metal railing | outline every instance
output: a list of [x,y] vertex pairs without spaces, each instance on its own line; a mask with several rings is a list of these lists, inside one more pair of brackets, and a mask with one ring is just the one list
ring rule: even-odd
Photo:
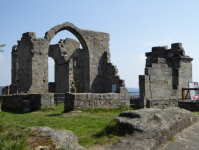
[[[57,103],[64,103],[65,95],[65,93],[54,93],[54,100],[56,101],[54,101],[56,104],[57,107]],[[58,97],[58,95],[64,95],[64,97]],[[58,101],[58,99],[63,99],[63,101]]]

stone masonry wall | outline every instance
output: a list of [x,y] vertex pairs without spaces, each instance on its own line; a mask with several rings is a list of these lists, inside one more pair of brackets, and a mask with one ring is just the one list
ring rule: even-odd
[[18,56],[17,47],[15,44],[12,48],[12,53],[11,51],[12,59],[12,68],[11,73],[12,71],[11,76],[11,84],[17,84],[18,80]]
[[6,108],[21,109],[23,108],[23,100],[31,100],[31,109],[37,109],[50,108],[54,108],[54,94],[52,93],[48,93],[44,94],[29,94],[17,95],[19,94],[12,95],[0,96],[0,100],[1,99],[3,100],[2,104],[2,108]]
[[[120,80],[118,75],[116,74],[117,70],[110,62],[109,39],[109,34],[101,32],[89,30],[82,29],[78,28],[71,23],[68,22],[61,24],[54,27],[45,33],[45,38],[36,38],[36,34],[34,32],[30,32],[24,33],[20,41],[18,41],[18,45],[14,48],[13,53],[13,61],[16,65],[13,65],[12,78],[12,84],[16,82],[17,84],[17,90],[14,92],[23,93],[33,94],[48,93],[48,56],[53,57],[61,57],[55,61],[55,70],[59,70],[57,73],[61,74],[61,72],[67,73],[67,70],[69,76],[59,77],[63,84],[60,89],[65,88],[64,92],[73,90],[73,92],[79,92],[104,93],[110,92],[111,84],[120,83],[123,88],[124,86],[124,80]],[[56,52],[56,47],[53,53],[49,52],[51,48],[50,43],[53,37],[62,30],[67,30],[73,34],[78,38],[79,42],[69,39],[60,41],[58,45],[59,50]],[[72,67],[71,63],[73,63],[76,62],[76,67]],[[16,51],[17,58],[15,59],[14,56],[14,51]],[[83,49],[78,48],[81,42]],[[69,88],[64,87],[64,84],[68,86]],[[18,68],[17,65],[17,59],[18,61]],[[60,86],[55,86],[57,88]],[[109,77],[113,77],[112,79]]]
[[146,107],[146,106],[150,107],[162,105],[172,105],[177,103],[169,102],[174,100],[178,101],[181,97],[181,92],[182,87],[188,87],[188,82],[192,82],[192,65],[191,61],[194,60],[188,56],[185,56],[185,53],[181,43],[175,43],[171,45],[171,49],[168,50],[167,47],[154,47],[152,48],[152,52],[146,53],[146,58],[147,56],[146,62],[145,75],[140,75],[139,78],[140,96],[139,107]]
[[69,92],[73,81],[75,84],[76,92],[83,92],[85,91],[84,72],[84,68],[85,70],[84,64],[85,58],[85,54],[84,50],[79,48],[80,47],[80,43],[75,40],[68,38],[64,40],[62,38],[57,45],[50,45],[49,52],[49,56],[53,58],[55,61],[55,76],[56,92],[58,93],[62,93]]
[[66,112],[76,110],[86,109],[103,108],[117,108],[121,106],[130,106],[130,103],[129,94],[119,93],[66,93],[65,96],[65,102],[64,111]]
[[110,54],[106,52],[104,54],[105,60],[104,60],[105,62],[104,63],[106,64],[105,73],[105,81],[106,81],[104,85],[105,92],[109,93],[112,92],[112,84],[117,84],[118,88],[117,86],[117,93],[121,93],[120,90],[121,88],[125,88],[125,80],[121,80],[118,74],[117,75],[118,71],[118,70],[116,66],[111,63],[110,62]]
[[59,32],[63,30],[67,30],[74,34],[77,37],[81,44],[85,52],[85,60],[84,65],[85,67],[83,76],[84,76],[85,87],[85,91],[83,92],[100,92],[104,86],[104,75],[103,77],[104,71],[104,65],[100,63],[103,62],[102,58],[103,53],[109,51],[109,34],[90,30],[80,29],[76,27],[72,24],[67,22],[67,23],[62,24],[57,26],[46,32],[45,38],[49,43],[53,37]]
[[44,93],[48,92],[48,65],[47,60],[48,62],[48,56],[46,52],[45,53],[44,48],[48,46],[45,42],[45,39],[36,38],[36,34],[32,32],[28,32],[23,34],[21,41],[18,41],[17,50],[18,50],[18,54],[19,70],[18,69],[19,74],[18,79],[19,77],[18,86],[18,92],[21,93]]

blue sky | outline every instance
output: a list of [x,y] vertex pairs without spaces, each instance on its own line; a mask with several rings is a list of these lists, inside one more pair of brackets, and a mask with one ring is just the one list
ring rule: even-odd
[[[185,50],[185,54],[193,58],[193,81],[199,82],[199,71],[198,67],[199,62],[198,55],[199,48],[197,44],[199,41],[199,0],[168,0],[166,1],[160,0],[108,0],[29,0],[0,0],[1,9],[0,10],[0,16],[1,20],[0,25],[0,44],[7,44],[7,46],[2,49],[6,50],[0,54],[0,86],[11,84],[11,54],[12,46],[17,44],[17,40],[21,39],[23,33],[28,32],[35,32],[37,37],[40,38],[44,37],[46,31],[59,24],[66,22],[72,22],[76,27],[87,29],[105,32],[110,34],[110,42],[111,62],[118,67],[120,78],[124,79],[127,87],[138,87],[138,76],[144,74],[145,62],[145,53],[151,51],[152,46],[163,46],[167,45],[169,49],[172,43],[181,42]],[[56,44],[60,39],[71,38],[77,38],[67,31],[62,31],[55,36],[51,43],[52,44]],[[53,60],[49,57],[49,81],[54,81],[54,64]]]

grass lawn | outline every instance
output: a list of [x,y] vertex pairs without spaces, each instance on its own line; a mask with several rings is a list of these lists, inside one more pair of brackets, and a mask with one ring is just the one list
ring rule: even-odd
[[[21,139],[24,143],[23,139],[27,139],[27,137],[34,135],[27,127],[38,126],[47,126],[51,128],[69,130],[74,132],[78,138],[78,141],[80,145],[86,148],[95,147],[101,145],[106,145],[115,142],[123,137],[128,135],[118,135],[117,130],[117,126],[114,121],[111,121],[112,119],[120,114],[120,112],[131,109],[133,109],[128,107],[122,107],[118,109],[99,109],[82,111],[81,113],[75,113],[79,116],[66,117],[64,116],[72,113],[68,113],[62,114],[64,108],[64,104],[58,104],[58,106],[55,106],[55,109],[46,109],[32,112],[28,113],[24,113],[21,111],[15,111],[8,109],[2,109],[2,112],[0,112],[0,140],[5,141],[0,143],[0,149],[5,146],[6,141],[5,138],[8,133],[13,135],[10,136],[15,136],[16,139]],[[14,147],[13,149],[19,149]]]

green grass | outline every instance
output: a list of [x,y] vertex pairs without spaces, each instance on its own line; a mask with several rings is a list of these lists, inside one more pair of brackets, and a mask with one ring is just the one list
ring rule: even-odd
[[[8,109],[2,109],[2,112],[0,114],[0,124],[9,124],[14,130],[18,126],[25,128],[23,129],[19,127],[19,131],[22,130],[21,132],[28,127],[37,126],[49,126],[50,128],[61,129],[69,130],[74,132],[78,138],[79,144],[86,148],[93,147],[104,144],[115,142],[122,137],[117,132],[117,127],[116,123],[112,119],[120,114],[120,112],[133,109],[129,107],[121,107],[117,109],[98,109],[82,110],[82,113],[78,113],[77,112],[78,116],[68,117],[63,117],[71,112],[61,115],[64,110],[64,104],[59,104],[53,109],[46,109],[35,111],[28,113],[23,113],[20,109],[19,111],[15,111]],[[1,131],[1,125],[0,127],[0,133]]]
[[174,142],[175,141],[173,136],[170,136],[169,139],[170,141]]
[[0,149],[13,150],[25,150],[28,145],[28,142],[26,141],[27,137],[33,135],[33,132],[29,129],[19,125],[13,124],[3,123],[1,120],[0,125]]

